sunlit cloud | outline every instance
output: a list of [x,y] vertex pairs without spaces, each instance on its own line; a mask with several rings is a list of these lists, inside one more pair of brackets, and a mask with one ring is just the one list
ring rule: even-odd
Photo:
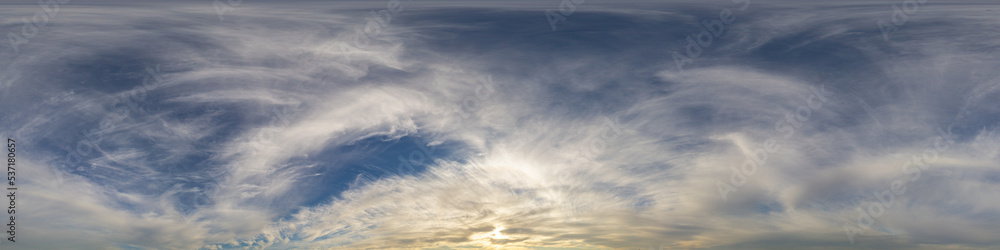
[[[995,71],[996,16],[982,3],[923,5],[885,39],[876,22],[893,17],[893,6],[864,3],[792,3],[788,1],[653,2],[637,1],[607,3],[570,1],[461,3],[449,1],[319,2],[215,2],[65,4],[28,43],[0,51],[0,105],[3,109],[0,134],[18,140],[18,242],[3,242],[19,249],[117,248],[209,249],[242,248],[298,249],[495,248],[511,249],[612,248],[824,249],[829,248],[990,249],[1000,245],[1000,200],[993,198],[1000,189],[1000,74]],[[672,52],[688,52],[689,38],[729,9],[736,18],[679,71]],[[40,7],[7,4],[0,22],[2,29],[16,32]]]

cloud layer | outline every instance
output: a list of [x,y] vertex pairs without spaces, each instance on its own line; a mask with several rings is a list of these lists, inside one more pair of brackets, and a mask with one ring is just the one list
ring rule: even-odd
[[[1,51],[0,106],[4,108],[0,134],[19,140],[19,188],[24,205],[17,243],[2,243],[24,249],[95,248],[432,248],[436,247],[809,249],[814,248],[995,248],[1000,242],[1000,133],[1000,73],[996,73],[996,17],[984,3],[926,3],[886,36],[876,23],[893,18],[893,6],[858,3],[819,4],[755,1],[742,10],[740,1],[582,3],[553,31],[544,14],[561,3],[457,3],[449,1],[403,1],[390,19],[374,20],[371,13],[392,9],[392,3],[320,2],[270,3],[245,1],[220,15],[210,2],[78,4],[65,5],[26,43]],[[694,58],[686,50],[701,32],[726,9],[736,17]],[[19,33],[21,16],[30,18],[40,6],[4,5],[2,29]],[[678,71],[675,53],[692,59]]]

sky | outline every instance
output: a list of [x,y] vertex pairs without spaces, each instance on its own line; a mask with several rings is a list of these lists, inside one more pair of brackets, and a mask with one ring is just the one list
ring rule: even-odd
[[372,1],[275,1],[251,0],[125,1],[49,0],[0,2],[0,81],[0,134],[17,153],[4,191],[16,190],[16,213],[8,211],[2,249],[849,249],[1000,249],[1000,60],[1000,5],[990,1],[793,1],[789,0],[623,1],[572,0],[512,1],[384,0]]

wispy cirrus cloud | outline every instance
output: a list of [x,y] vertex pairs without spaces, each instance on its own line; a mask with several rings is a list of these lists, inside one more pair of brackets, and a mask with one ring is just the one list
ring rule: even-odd
[[[997,90],[988,53],[994,34],[980,32],[996,17],[974,14],[959,18],[946,13],[972,13],[965,5],[928,5],[886,44],[872,22],[885,15],[885,6],[753,3],[697,61],[676,72],[669,53],[683,49],[683,37],[701,29],[700,19],[716,18],[721,5],[632,2],[615,6],[589,1],[554,33],[542,17],[547,4],[502,8],[495,2],[473,5],[446,2],[408,3],[364,50],[339,50],[353,42],[350,28],[364,25],[369,9],[385,5],[352,3],[283,5],[245,2],[220,22],[210,3],[161,4],[163,8],[65,6],[42,35],[5,64],[2,106],[7,107],[0,131],[24,141],[24,236],[24,248],[420,248],[424,247],[719,248],[988,248],[995,245],[1000,204],[990,197],[998,189]],[[915,175],[903,165],[935,144],[938,129],[949,131],[950,146],[929,163],[871,226],[848,241],[843,225],[857,225],[858,210],[880,201],[873,195]],[[722,199],[716,183],[724,180],[770,138],[778,138],[777,147],[737,191]],[[135,108],[113,102],[121,95],[139,92],[148,67],[161,66],[162,83],[146,90]],[[830,98],[790,132],[778,124],[799,111],[820,88]],[[402,158],[425,151],[423,165],[401,172]],[[481,98],[486,77],[492,78],[489,98]],[[97,144],[82,155],[81,140]]]

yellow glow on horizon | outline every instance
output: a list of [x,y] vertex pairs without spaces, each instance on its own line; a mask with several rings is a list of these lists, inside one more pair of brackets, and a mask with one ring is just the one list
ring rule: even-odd
[[485,246],[491,246],[489,245],[497,246],[497,244],[492,243],[491,239],[508,239],[512,236],[502,234],[501,231],[506,228],[500,224],[496,224],[494,230],[491,232],[482,233],[472,237],[471,238],[482,243]]
[[495,228],[490,237],[496,239],[506,239],[511,237],[509,236],[502,235],[501,231],[505,229],[502,225],[498,224]]

